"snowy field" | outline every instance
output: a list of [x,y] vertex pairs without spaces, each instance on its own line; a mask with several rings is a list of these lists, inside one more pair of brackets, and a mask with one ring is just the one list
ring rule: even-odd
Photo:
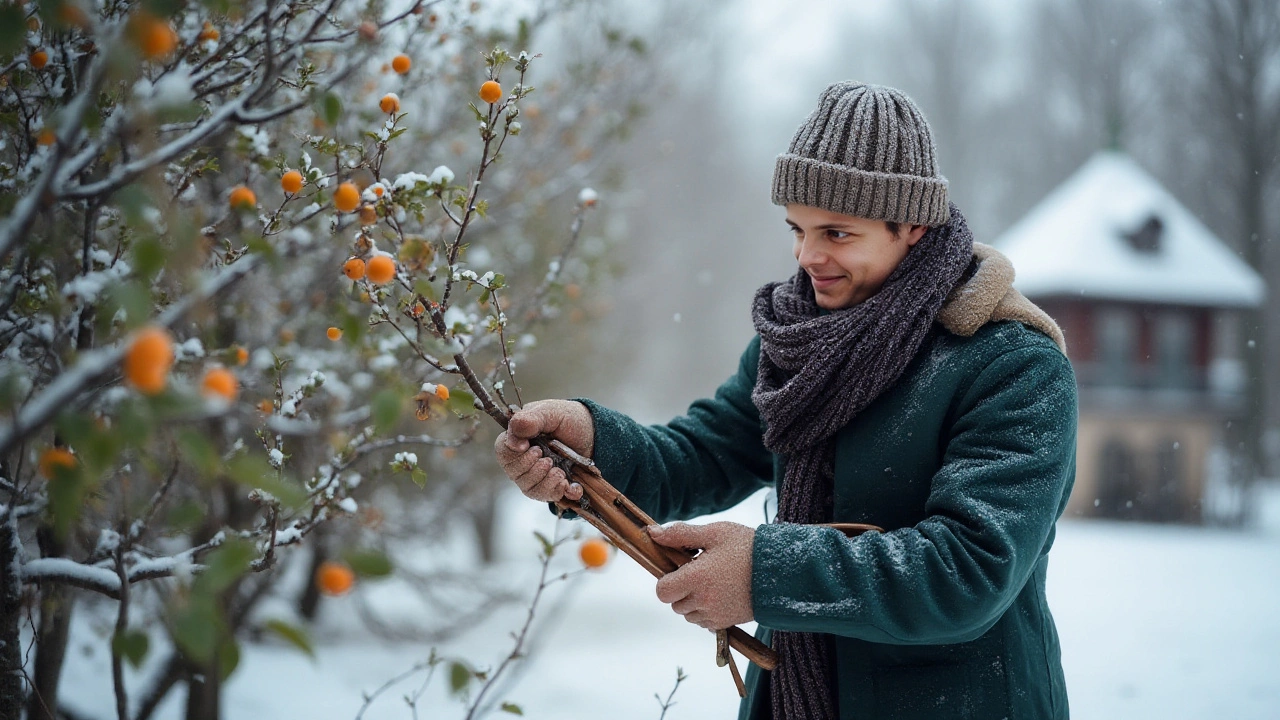
[[[1049,600],[1061,635],[1072,714],[1077,718],[1274,720],[1280,714],[1280,495],[1280,485],[1263,492],[1262,523],[1245,531],[1064,520],[1050,561]],[[682,621],[654,598],[651,578],[624,557],[599,570],[553,586],[536,629],[531,659],[521,662],[495,699],[520,704],[526,717],[566,720],[606,718],[657,720],[661,710],[653,695],[669,693],[679,665],[687,674],[667,719],[733,718],[738,701],[728,671],[714,666],[712,635]],[[368,638],[352,618],[351,597],[328,602],[315,633],[319,650],[315,662],[283,645],[250,645],[226,691],[226,720],[270,719],[351,720],[361,711],[363,692],[370,692],[428,656],[427,646],[388,644]],[[101,651],[86,655],[84,643],[73,640],[63,685],[69,704],[89,718],[112,718],[110,674]],[[513,496],[502,576],[532,591],[537,568],[531,530],[551,532],[555,522],[540,505]],[[439,650],[442,655],[464,658],[480,668],[498,662],[523,618],[515,610],[501,613]],[[415,718],[402,697],[415,691],[424,676],[419,674],[392,688],[367,708],[363,718]],[[448,698],[442,672],[422,696],[417,717],[461,718],[463,706]],[[392,583],[366,589],[373,604],[410,616],[416,611]],[[757,498],[720,517],[756,524],[762,512]],[[180,719],[182,698],[172,697],[160,716]],[[83,620],[74,631],[82,642],[97,631]],[[129,676],[131,686],[140,688],[142,677]]]

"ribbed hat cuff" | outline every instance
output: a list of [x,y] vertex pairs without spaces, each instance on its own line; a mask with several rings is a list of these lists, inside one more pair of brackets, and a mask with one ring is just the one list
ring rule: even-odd
[[932,226],[944,224],[950,219],[946,178],[874,172],[824,162],[788,153],[777,156],[773,181],[772,202],[778,205],[796,203],[863,218]]

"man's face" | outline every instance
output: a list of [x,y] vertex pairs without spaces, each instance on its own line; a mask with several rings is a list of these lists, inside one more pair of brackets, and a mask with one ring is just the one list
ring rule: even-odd
[[928,228],[922,225],[902,225],[897,235],[892,234],[885,222],[845,215],[814,207],[788,203],[786,220],[794,235],[794,254],[800,266],[810,276],[818,306],[828,310],[837,310],[854,306],[874,295]]

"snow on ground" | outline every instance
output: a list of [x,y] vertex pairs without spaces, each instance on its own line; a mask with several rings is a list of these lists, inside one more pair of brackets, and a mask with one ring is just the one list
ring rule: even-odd
[[[1280,484],[1266,487],[1260,515],[1269,524],[1246,531],[1085,521],[1063,521],[1052,553],[1048,588],[1062,643],[1072,714],[1079,718],[1157,718],[1258,720],[1275,718],[1280,702],[1280,616],[1275,598],[1280,590]],[[712,635],[681,620],[653,597],[653,579],[624,557],[603,569],[552,587],[535,636],[532,658],[514,666],[518,671],[496,699],[519,704],[527,717],[563,720],[608,718],[656,720],[661,713],[654,693],[668,694],[678,665],[689,675],[666,718],[733,718],[738,701],[728,671],[714,666]],[[430,648],[411,644],[389,644],[369,638],[352,620],[351,597],[330,601],[315,632],[319,648],[315,662],[280,644],[250,645],[226,690],[226,720],[273,719],[352,720],[361,709],[362,696],[426,658]],[[511,496],[506,505],[510,511],[502,574],[531,592],[536,568],[532,529],[550,533],[555,523],[542,505]],[[113,717],[109,676],[101,650],[89,657],[73,642],[63,685],[72,705],[94,719]],[[520,608],[512,608],[440,649],[442,655],[465,658],[478,667],[496,665],[521,621]],[[423,674],[393,687],[367,709],[365,719],[413,718],[402,697],[415,691]],[[463,706],[447,697],[445,673],[438,673],[419,705],[422,717],[461,718]],[[763,516],[759,497],[719,517],[754,524]],[[369,589],[378,605],[406,604],[391,585]],[[160,717],[181,718],[181,698],[173,697]],[[95,630],[82,620],[73,632],[82,639]]]

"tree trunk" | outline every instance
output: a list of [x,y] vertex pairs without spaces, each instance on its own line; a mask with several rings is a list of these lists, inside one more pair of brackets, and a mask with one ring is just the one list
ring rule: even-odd
[[493,563],[496,559],[496,526],[498,486],[491,482],[479,490],[479,497],[472,498],[470,504],[472,522],[475,532],[482,562],[487,565]]
[[310,553],[311,557],[306,577],[307,581],[298,599],[298,610],[300,617],[309,622],[314,621],[317,615],[321,597],[319,590],[314,580],[321,564],[328,559],[327,545],[324,535],[325,526],[321,525],[311,534]]
[[[69,629],[74,603],[73,589],[59,583],[44,583],[40,591],[40,602],[39,625],[36,638],[36,653],[33,677],[34,691],[28,702],[28,720],[57,720],[56,710],[61,673],[69,637]],[[51,525],[43,524],[37,529],[37,537],[43,557],[62,557],[65,553],[65,543],[57,538]]]
[[215,658],[208,667],[199,668],[193,666],[188,677],[188,698],[184,720],[220,720],[220,682],[216,652]]
[[165,697],[167,697],[172,688],[184,677],[184,665],[181,654],[174,652],[164,664],[164,669],[156,677],[150,689],[143,698],[134,720],[149,720]]
[[19,720],[24,699],[24,686],[22,672],[22,657],[19,632],[21,615],[21,584],[17,571],[19,559],[19,543],[16,519],[10,511],[0,524],[0,567],[5,568],[0,581],[0,720]]

